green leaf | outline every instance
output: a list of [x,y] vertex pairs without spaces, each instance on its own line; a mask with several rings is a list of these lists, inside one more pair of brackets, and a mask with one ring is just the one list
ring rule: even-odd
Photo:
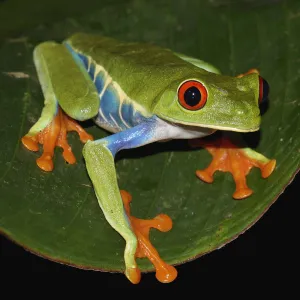
[[[38,154],[29,152],[20,144],[20,139],[40,115],[43,103],[43,98],[32,60],[32,52],[35,45],[44,40],[62,40],[77,31],[99,33],[129,41],[135,40],[151,42],[213,63],[226,74],[235,75],[254,67],[259,68],[263,77],[267,79],[271,87],[270,104],[264,116],[259,134],[246,134],[246,139],[255,140],[255,150],[277,160],[276,171],[267,179],[261,179],[259,170],[252,170],[248,178],[249,186],[255,190],[255,194],[242,202],[233,200],[234,183],[230,174],[217,173],[213,184],[209,185],[197,180],[194,170],[205,168],[211,160],[210,155],[204,150],[191,151],[183,141],[154,144],[121,153],[118,157],[116,164],[120,188],[128,190],[133,196],[132,212],[136,217],[151,218],[160,213],[166,213],[173,219],[174,227],[169,233],[151,231],[151,239],[165,261],[174,264],[181,263],[220,247],[236,237],[258,220],[293,178],[300,165],[300,103],[299,94],[300,42],[298,35],[300,28],[300,4],[298,0],[281,2],[264,1],[265,5],[234,5],[234,1],[189,1],[188,10],[186,1],[163,0],[156,3],[145,0],[133,1],[114,1],[109,4],[94,2],[80,13],[82,1],[72,1],[72,12],[68,15],[68,6],[63,5],[59,17],[47,14],[47,6],[54,8],[49,4],[33,9],[42,16],[47,16],[46,21],[41,17],[37,20],[27,18],[30,11],[28,7],[23,7],[24,18],[21,14],[19,24],[5,25],[0,32],[0,107],[2,114],[0,121],[1,142],[0,155],[1,198],[0,205],[0,228],[3,233],[21,245],[38,254],[60,262],[87,268],[110,270],[124,270],[123,254],[125,242],[107,223],[99,207],[86,171],[81,153],[82,145],[75,134],[70,134],[69,139],[78,160],[77,165],[66,165],[58,149],[55,155],[55,170],[51,173],[44,173],[34,164]],[[87,130],[97,138],[105,137],[108,133],[87,122]],[[3,12],[13,14],[15,0],[0,3],[0,17]],[[138,260],[142,270],[152,269],[151,264],[145,260]],[[17,78],[10,72],[21,72],[22,78]]]

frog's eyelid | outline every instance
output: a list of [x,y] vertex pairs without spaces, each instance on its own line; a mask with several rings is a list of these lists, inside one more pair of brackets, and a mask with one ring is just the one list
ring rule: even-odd
[[210,84],[212,85],[210,86],[216,89],[225,95],[228,95],[228,91],[214,84]]

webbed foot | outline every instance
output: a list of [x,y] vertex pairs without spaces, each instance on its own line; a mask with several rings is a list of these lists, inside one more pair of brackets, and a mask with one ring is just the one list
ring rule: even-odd
[[269,159],[253,150],[249,148],[239,148],[227,137],[224,136],[216,140],[206,141],[201,139],[191,140],[192,147],[204,147],[213,156],[213,160],[207,168],[203,170],[196,170],[196,176],[205,182],[209,183],[213,183],[213,175],[215,171],[230,172],[233,176],[237,188],[233,194],[233,198],[238,199],[242,199],[250,196],[253,192],[253,190],[249,188],[246,181],[246,177],[252,168],[256,167],[260,168],[262,177],[265,178],[269,177],[275,169],[276,163],[275,159]]
[[[156,270],[156,277],[160,282],[164,283],[168,283],[173,281],[177,276],[177,270],[172,266],[163,261],[160,257],[157,251],[151,243],[149,239],[149,232],[151,227],[159,230],[163,232],[169,231],[172,227],[172,220],[167,215],[163,214],[158,215],[154,219],[148,220],[139,219],[130,215],[130,204],[132,197],[128,192],[122,190],[120,191],[124,206],[134,232],[138,240],[138,245],[135,256],[139,258],[147,257],[151,261],[154,266]],[[131,282],[138,283],[140,279],[140,271],[135,269],[135,272],[127,275],[133,278],[129,278]]]
[[69,117],[59,108],[58,113],[50,124],[48,124],[46,128],[34,136],[30,136],[26,135],[22,138],[22,143],[28,150],[33,151],[39,151],[39,144],[43,144],[43,154],[36,160],[37,164],[42,170],[47,171],[52,171],[54,166],[53,161],[54,150],[56,146],[63,148],[63,156],[66,162],[70,164],[75,164],[76,160],[71,148],[67,141],[67,131],[75,131],[79,134],[80,140],[84,143],[89,140],[93,140],[93,137],[86,132],[78,123]]

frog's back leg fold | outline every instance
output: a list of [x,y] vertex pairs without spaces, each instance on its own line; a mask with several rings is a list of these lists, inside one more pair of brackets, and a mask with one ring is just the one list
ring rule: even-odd
[[38,166],[46,171],[51,171],[53,167],[52,159],[55,146],[61,146],[64,150],[63,155],[66,161],[72,165],[76,160],[66,140],[66,135],[67,131],[77,131],[82,142],[92,139],[81,127],[68,117],[69,116],[77,120],[85,120],[93,117],[98,113],[99,101],[99,97],[95,87],[84,67],[80,61],[76,61],[64,45],[59,44],[52,42],[46,42],[37,46],[34,51],[34,61],[38,76],[44,96],[44,107],[40,118],[31,128],[27,134],[22,139],[24,146],[30,150],[34,151],[38,151],[38,143],[43,144],[44,149],[44,153],[37,161]]
[[201,68],[209,72],[217,74],[221,74],[220,70],[214,66],[209,63],[199,59],[195,58],[179,53],[174,53],[175,55],[188,62],[196,66],[197,67]]
[[46,42],[37,46],[34,51],[34,60],[38,75],[45,97],[48,96],[54,97],[66,114],[73,118],[73,119],[83,121],[91,118],[97,115],[99,106],[99,96],[96,88],[80,59],[73,56],[64,45],[59,44],[52,42]]
[[45,128],[53,119],[57,113],[58,109],[58,104],[71,118],[78,120],[87,120],[97,115],[99,106],[99,95],[93,83],[83,65],[79,59],[75,59],[65,46],[54,42],[45,42],[37,46],[34,50],[33,57],[39,81],[41,85],[45,100],[43,110],[40,118],[30,130],[28,135],[33,136]]

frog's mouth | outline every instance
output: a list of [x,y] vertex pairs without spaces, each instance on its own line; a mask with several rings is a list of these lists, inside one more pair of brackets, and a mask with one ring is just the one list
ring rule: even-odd
[[259,115],[251,121],[252,127],[251,125],[246,127],[241,126],[240,124],[236,124],[233,122],[230,124],[219,125],[215,125],[207,123],[198,123],[188,122],[171,118],[161,114],[161,117],[165,120],[169,121],[177,126],[185,127],[186,129],[190,129],[194,128],[195,131],[200,129],[201,127],[201,131],[207,129],[212,131],[212,133],[216,131],[217,130],[227,131],[240,132],[254,132],[259,130],[259,128],[261,116]]
[[[239,132],[254,132],[259,130],[259,126],[257,127],[249,128],[245,129],[241,128],[228,127],[224,126],[218,126],[202,124],[197,125],[196,126],[202,127],[202,126],[206,128],[215,129],[215,131],[218,130],[228,131]],[[192,125],[195,126],[195,125],[196,124]]]
[[205,127],[184,124],[182,123],[178,124],[180,123],[168,122],[174,126],[184,129],[185,131],[194,132],[200,132],[205,135],[209,135],[212,134],[217,131],[217,129]]

